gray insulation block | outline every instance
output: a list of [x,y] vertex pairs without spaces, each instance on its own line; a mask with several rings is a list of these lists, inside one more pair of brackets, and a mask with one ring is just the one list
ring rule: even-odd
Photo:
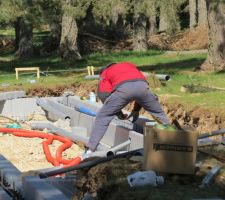
[[137,132],[133,131],[129,131],[129,137],[131,140],[131,142],[129,150],[133,150],[143,148],[143,135]]
[[40,179],[39,177],[31,176],[25,176],[27,177],[23,177],[22,181],[25,194],[25,199],[28,200],[67,200],[71,199],[67,197],[64,193],[53,186],[53,184],[49,183],[48,182],[48,181],[44,179]]
[[0,93],[0,101],[8,100],[10,99],[21,98],[26,96],[25,93],[25,91],[13,91],[9,92],[4,92]]
[[12,200],[12,196],[11,198],[8,193],[1,187],[0,188],[0,200]]
[[11,162],[7,160],[4,156],[0,155],[0,168],[1,178],[2,178],[10,185],[9,188],[14,190],[23,195],[24,194],[23,191],[21,177],[21,173]]

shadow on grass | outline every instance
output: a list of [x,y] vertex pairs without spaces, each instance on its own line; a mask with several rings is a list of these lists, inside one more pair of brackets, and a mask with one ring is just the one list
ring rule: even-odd
[[225,69],[223,70],[222,70],[216,73],[219,74],[225,74]]
[[139,70],[140,69],[142,71],[156,71],[162,73],[166,73],[175,74],[181,71],[186,71],[184,70],[192,71],[197,67],[201,65],[201,64],[206,60],[202,58],[196,59],[198,58],[191,58],[191,59],[179,61],[172,61],[168,63],[158,64],[149,66],[143,65],[145,66],[140,66]]
[[99,67],[104,66],[109,63],[114,62],[119,58],[123,58],[135,56],[136,57],[146,57],[151,56],[160,55],[164,52],[163,51],[155,50],[150,50],[152,51],[142,52],[137,52],[127,51],[115,53],[109,54],[111,53],[99,53],[91,54],[87,56],[84,57],[84,59],[77,61],[71,61],[69,62],[61,59],[58,55],[45,57],[46,56],[38,56],[31,58],[33,59],[20,60],[15,58],[12,52],[13,51],[5,52],[0,52],[1,56],[0,63],[0,71],[4,73],[9,73],[14,72],[15,68],[18,67],[28,67],[35,66],[40,67],[41,71],[54,70],[59,70],[76,69],[83,68],[89,65],[91,65]]
[[[31,59],[24,60],[20,60],[16,59],[9,61],[6,59],[12,57],[12,54],[8,54],[4,53],[3,56],[1,53],[2,60],[0,60],[0,69],[1,73],[14,73],[16,67],[40,67],[41,71],[67,70],[73,70],[77,69],[84,68],[89,65],[97,66],[99,67],[104,66],[109,63],[114,62],[120,57],[128,57],[128,62],[130,57],[134,56],[139,57],[159,55],[163,53],[160,51],[152,51],[144,53],[141,51],[140,55],[136,52],[129,52],[125,52],[113,53],[111,56],[109,53],[105,54],[95,53],[97,54],[90,55],[81,60],[72,62],[64,61],[58,55],[46,57],[35,57]],[[166,63],[162,63],[151,65],[153,64],[138,66],[141,71],[155,71],[161,73],[166,73],[175,74],[181,71],[188,70],[192,70],[200,65],[204,62],[205,58],[192,58],[180,61],[176,61],[172,60]]]
[[26,59],[22,60],[14,59],[11,61],[7,61],[7,58],[9,58],[10,54],[3,53],[2,55],[1,53],[2,61],[0,61],[0,71],[4,73],[9,73],[14,72],[16,67],[40,67],[41,70],[46,71],[51,69],[52,70],[67,69],[72,67],[72,65],[67,63],[56,56],[46,57],[35,57],[31,59]]

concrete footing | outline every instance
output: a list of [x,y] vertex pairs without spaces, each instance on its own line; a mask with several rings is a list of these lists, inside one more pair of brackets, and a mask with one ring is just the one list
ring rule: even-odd
[[9,200],[14,199],[7,194],[6,190],[13,191],[17,195],[19,195],[21,199],[30,200],[67,200],[71,199],[74,195],[75,189],[74,191],[72,180],[68,178],[62,179],[54,177],[47,179],[41,179],[37,176],[22,176],[22,174],[12,163],[7,160],[4,156],[0,155],[0,173],[1,183],[5,183],[4,187],[0,187],[0,199]]

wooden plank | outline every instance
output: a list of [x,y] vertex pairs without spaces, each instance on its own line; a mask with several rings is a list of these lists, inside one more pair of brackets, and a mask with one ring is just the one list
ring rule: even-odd
[[36,71],[37,73],[37,79],[41,78],[40,77],[40,71],[39,67],[29,67],[23,68],[25,67],[21,67],[19,68],[15,68],[16,74],[16,78],[18,81],[19,77],[19,72],[24,71]]

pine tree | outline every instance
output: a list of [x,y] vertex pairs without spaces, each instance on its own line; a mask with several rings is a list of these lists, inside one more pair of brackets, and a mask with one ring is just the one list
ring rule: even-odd
[[167,32],[168,33],[173,33],[179,30],[180,30],[180,22],[178,14],[180,7],[186,0],[161,0],[157,1],[160,11],[160,20],[159,31]]
[[197,1],[195,0],[189,0],[189,9],[190,21],[190,25],[189,23],[190,28],[192,28],[196,26],[197,24]]
[[32,0],[1,0],[0,15],[0,21],[4,21],[6,23],[10,24],[15,27],[16,45],[16,54],[20,58],[29,58],[33,56],[33,45],[32,41],[33,33],[33,24],[35,24],[38,18],[39,14],[37,14],[38,10],[35,8],[34,3]]
[[206,0],[207,10],[208,16],[209,36],[208,55],[207,59],[205,62],[201,67],[202,70],[211,70],[216,71],[225,70],[225,40],[224,42],[225,34],[225,25],[224,27],[225,21],[225,11],[224,13],[225,7],[225,1],[216,1]]
[[72,60],[75,59],[81,59],[81,56],[79,52],[78,43],[77,41],[78,33],[77,19],[82,19],[86,16],[86,11],[90,4],[90,0],[65,0],[63,5],[62,26],[61,36],[60,45],[60,53],[63,58]]

